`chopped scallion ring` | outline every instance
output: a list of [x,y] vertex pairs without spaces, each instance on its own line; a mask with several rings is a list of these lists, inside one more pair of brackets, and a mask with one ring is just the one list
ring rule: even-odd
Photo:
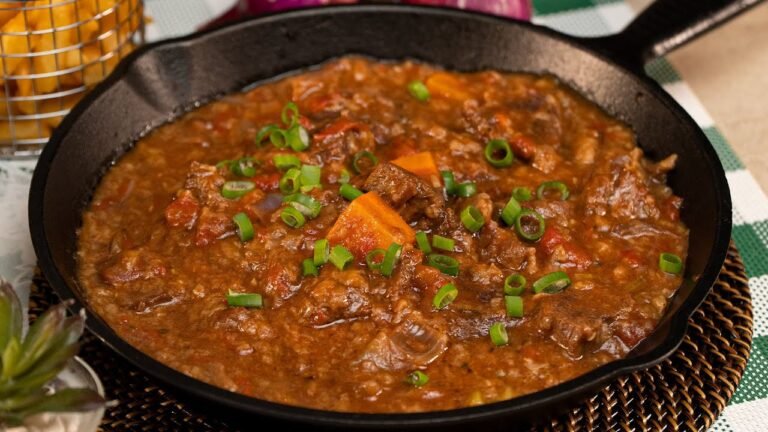
[[484,153],[486,160],[493,166],[498,168],[510,166],[514,160],[514,155],[507,141],[503,139],[493,139],[488,142],[485,148]]
[[290,168],[282,177],[279,181],[279,188],[282,193],[287,194],[292,194],[298,192],[300,188],[301,184],[301,171],[296,168]]
[[440,172],[446,193],[446,195],[450,196],[455,194],[457,186],[453,172],[445,170]]
[[244,181],[229,181],[225,183],[222,187],[221,191],[221,195],[225,198],[230,199],[236,199],[241,197],[245,195],[249,192],[256,188],[254,182],[242,180]]
[[522,209],[522,210],[515,220],[515,227],[518,234],[525,239],[531,241],[535,241],[541,238],[545,232],[546,223],[543,217],[535,211],[528,209]]
[[453,252],[455,245],[455,241],[452,239],[437,235],[433,235],[432,242],[432,246],[437,249],[440,249],[446,251]]
[[682,259],[677,255],[670,253],[661,253],[659,257],[659,268],[663,271],[670,274],[679,274],[681,271],[683,266]]
[[309,165],[302,165],[300,169],[301,173],[301,183],[302,187],[306,186],[310,186],[315,187],[320,186],[321,182],[321,167],[317,166]]
[[532,192],[530,188],[524,187],[515,187],[512,192],[512,196],[519,202],[528,201],[532,199]]
[[473,182],[465,182],[456,186],[455,194],[460,197],[471,197],[477,193],[477,185]]
[[427,234],[422,231],[418,231],[415,236],[418,248],[426,254],[432,253],[432,248],[430,244],[428,239]]
[[380,271],[382,275],[388,277],[392,275],[402,252],[402,246],[396,243],[392,243],[388,248],[382,261]]
[[490,326],[489,333],[490,337],[493,344],[497,346],[502,346],[508,344],[508,335],[504,323],[497,322]]
[[216,163],[215,167],[218,169],[224,168],[228,170],[230,170],[230,168],[233,162],[236,162],[233,160],[223,160]]
[[437,254],[432,254],[428,255],[427,260],[427,264],[432,267],[436,268],[445,274],[453,276],[457,276],[459,273],[459,262],[454,258],[445,255]]
[[313,263],[315,266],[319,266],[323,265],[328,262],[329,257],[330,253],[330,247],[328,239],[320,239],[315,241],[314,245],[313,258]]
[[311,258],[307,258],[302,261],[302,273],[304,277],[311,276],[318,276],[318,269]]
[[280,170],[287,170],[291,168],[299,168],[301,165],[301,160],[297,157],[293,155],[283,154],[278,154],[273,157],[273,162],[276,168]]
[[[376,166],[378,163],[378,158],[374,154],[369,151],[360,151],[353,156],[352,165],[353,170],[356,174],[360,174],[369,170]],[[367,159],[368,163],[363,163],[362,159]],[[366,165],[371,165],[367,167]]]
[[246,214],[241,212],[237,214],[232,218],[237,227],[237,233],[242,243],[254,239],[254,228],[250,219]]
[[522,208],[517,199],[512,195],[502,211],[501,216],[502,220],[509,226],[513,226],[517,218],[520,215]]
[[349,263],[353,261],[354,257],[348,249],[341,245],[335,245],[331,250],[329,257],[329,261],[340,270],[344,270],[344,269]]
[[433,307],[437,310],[443,309],[453,302],[457,297],[459,293],[457,288],[453,283],[449,283],[444,285],[438,290],[433,298]]
[[524,314],[523,301],[522,297],[518,296],[505,296],[505,307],[507,316],[513,318],[522,318]]
[[570,194],[568,187],[561,181],[549,181],[541,183],[537,190],[537,195],[538,199],[545,199],[548,190],[555,190],[559,192],[560,196],[560,200],[567,200]]
[[375,249],[371,251],[366,254],[366,263],[368,267],[372,270],[381,270],[382,263],[387,251],[379,248],[380,249]]
[[262,145],[264,140],[271,137],[272,133],[281,129],[273,124],[269,124],[271,125],[267,125],[260,129],[255,138],[255,142],[258,146]]
[[417,370],[410,373],[406,376],[406,383],[417,388],[425,385],[428,383],[429,379],[428,375],[423,372]]
[[244,157],[234,161],[230,165],[230,169],[232,173],[238,176],[245,177],[253,177],[256,173],[257,169],[254,165],[255,162],[253,158],[249,157]]
[[413,80],[408,85],[408,90],[412,97],[422,102],[428,101],[430,97],[430,93],[427,87],[423,82],[418,80]]
[[550,273],[540,278],[533,283],[533,288],[535,293],[542,293],[553,294],[561,292],[571,284],[571,280],[565,272],[557,271],[556,272]]
[[349,171],[346,169],[342,169],[339,176],[338,183],[343,184],[349,183],[351,178]]
[[281,112],[281,120],[286,127],[290,128],[297,124],[299,117],[299,113],[298,106],[293,102],[288,102],[283,108]]
[[309,134],[307,130],[302,126],[300,124],[296,124],[288,129],[285,133],[285,140],[287,144],[292,150],[300,152],[305,150],[309,148],[311,139]]
[[237,307],[256,308],[262,308],[263,304],[262,295],[255,293],[236,293],[230,290],[229,289],[226,299],[229,306]]
[[464,226],[471,232],[476,233],[481,229],[485,222],[484,217],[477,208],[472,205],[469,205],[463,209],[460,214],[460,218]]
[[287,140],[286,131],[278,128],[276,128],[270,132],[269,137],[270,141],[273,145],[275,147],[279,149],[285,148],[288,144],[287,145]]
[[295,194],[288,195],[283,198],[283,201],[287,203],[299,211],[305,216],[310,218],[314,218],[318,216],[322,208],[322,204],[318,201],[310,196],[300,193],[293,193]]
[[293,228],[299,228],[306,223],[306,218],[300,211],[293,207],[285,207],[282,211],[280,216],[284,223]]
[[527,282],[526,278],[520,274],[513,274],[505,278],[503,291],[505,295],[518,296],[523,292],[526,286]]
[[351,201],[357,198],[363,194],[363,192],[348,183],[345,183],[340,186],[339,191],[341,196],[347,200]]

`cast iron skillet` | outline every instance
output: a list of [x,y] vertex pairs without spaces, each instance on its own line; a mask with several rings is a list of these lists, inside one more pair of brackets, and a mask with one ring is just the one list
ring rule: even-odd
[[[139,368],[193,396],[237,412],[266,418],[296,421],[321,426],[400,428],[426,426],[462,426],[469,422],[502,424],[537,417],[565,406],[616,376],[660,362],[682,342],[688,317],[707,295],[724,260],[731,232],[731,200],[723,170],[712,147],[692,119],[660,87],[643,75],[643,64],[757,3],[757,0],[662,0],[649,8],[618,36],[595,39],[576,39],[534,25],[460,11],[391,5],[350,6],[298,11],[259,18],[193,36],[150,45],[137,51],[75,108],[56,131],[42,153],[32,183],[29,206],[32,240],[45,276],[62,298],[73,298],[90,312],[86,326],[109,346]],[[89,307],[75,278],[76,237],[83,212],[100,177],[143,133],[166,122],[199,103],[250,84],[352,53],[383,59],[413,58],[459,70],[490,69],[554,74],[635,130],[641,147],[651,159],[660,159],[671,153],[679,154],[679,164],[668,180],[677,195],[685,199],[681,217],[690,229],[690,246],[684,281],[655,332],[628,356],[565,383],[523,397],[472,408],[416,414],[348,414],[293,407],[246,397],[203,383],[165,366],[127,344]]]

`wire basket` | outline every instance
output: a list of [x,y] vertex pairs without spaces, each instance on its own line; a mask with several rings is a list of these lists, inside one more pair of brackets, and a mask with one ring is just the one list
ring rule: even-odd
[[144,42],[144,8],[142,0],[72,0],[0,1],[0,61],[2,65],[0,89],[0,158],[18,158],[38,155],[48,140],[52,131],[80,98],[110,73],[122,58]]

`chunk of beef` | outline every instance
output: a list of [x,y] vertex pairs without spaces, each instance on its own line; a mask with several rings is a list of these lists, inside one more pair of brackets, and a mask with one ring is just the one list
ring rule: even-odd
[[298,290],[300,286],[299,270],[299,266],[287,264],[293,262],[298,262],[285,254],[285,250],[278,249],[276,250],[272,249],[267,260],[266,273],[264,276],[264,291],[272,297],[273,306],[278,307],[282,305],[284,301],[293,296]]
[[389,163],[383,163],[376,166],[367,179],[363,187],[368,191],[375,191],[386,202],[400,213],[404,220],[411,222],[423,216],[434,221],[442,221],[445,217],[445,201],[441,193],[436,190],[424,180],[397,166]]
[[119,284],[129,282],[136,280],[145,280],[157,277],[163,277],[166,273],[166,267],[161,257],[151,252],[140,249],[124,250],[116,255],[106,267],[101,270],[100,275],[103,281],[111,285]]
[[436,360],[447,348],[448,339],[445,330],[439,321],[425,319],[419,312],[409,311],[399,322],[392,327],[382,330],[371,340],[360,358],[360,362],[372,364],[381,369],[388,370],[412,370],[422,368]]
[[525,244],[509,229],[505,229],[499,226],[497,222],[490,220],[485,225],[480,232],[477,242],[480,261],[488,263],[495,263],[505,269],[521,269],[529,259],[530,255],[529,250],[530,248],[535,256],[535,248]]
[[315,285],[308,288],[309,294],[307,299],[302,306],[302,313],[311,325],[322,326],[339,321],[363,317],[368,315],[372,309],[366,293],[368,289],[368,280],[363,272],[350,270],[343,272],[333,272],[331,276],[320,280]]
[[191,191],[199,203],[204,206],[213,207],[226,206],[229,202],[227,199],[221,196],[221,189],[226,180],[215,166],[203,164],[195,161],[191,165],[185,183],[184,188]]

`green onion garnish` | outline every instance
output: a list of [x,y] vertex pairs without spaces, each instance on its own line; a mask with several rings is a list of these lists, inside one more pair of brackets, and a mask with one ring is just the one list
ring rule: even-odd
[[486,160],[493,166],[498,168],[510,166],[514,160],[514,155],[507,141],[503,139],[493,139],[488,142],[485,148],[484,153]]
[[338,183],[343,184],[349,183],[349,182],[351,178],[349,171],[346,169],[342,169],[339,176]]
[[232,218],[237,227],[237,233],[241,241],[245,242],[253,239],[254,235],[254,228],[249,218],[246,214],[241,212],[237,214]]
[[552,294],[561,292],[571,284],[571,280],[565,272],[557,271],[556,272],[550,273],[540,278],[533,283],[533,288],[535,293],[545,293]]
[[297,151],[303,151],[310,147],[310,137],[308,131],[302,126],[300,124],[296,124],[288,129],[285,133],[285,140],[287,144],[292,150]]
[[284,223],[293,228],[299,228],[306,223],[306,218],[300,211],[293,207],[286,207],[281,212],[280,216]]
[[428,239],[427,234],[422,231],[418,231],[415,236],[418,248],[426,254],[432,253],[432,248],[430,244]]
[[502,211],[501,216],[502,220],[509,226],[513,226],[518,216],[521,212],[522,208],[518,201],[513,195],[507,203]]
[[428,89],[424,83],[418,80],[414,80],[409,83],[407,87],[410,94],[416,99],[422,102],[428,101],[430,97],[430,93]]
[[329,261],[340,270],[344,270],[345,267],[352,261],[354,257],[348,249],[341,245],[335,245],[331,250],[329,257]]
[[456,186],[455,194],[460,197],[471,197],[477,193],[477,185],[473,182],[465,182]]
[[427,264],[432,267],[436,268],[443,273],[453,276],[457,276],[459,273],[459,262],[454,258],[445,255],[437,254],[432,254],[428,255],[427,260]]
[[271,125],[267,125],[260,129],[255,138],[255,143],[259,146],[261,146],[264,140],[269,137],[272,142],[271,136],[274,131],[280,131],[280,128],[273,124],[269,124]]
[[231,169],[231,165],[236,161],[233,160],[224,160],[217,162],[215,166],[218,169],[225,168],[229,171]]
[[328,239],[320,239],[315,241],[314,245],[313,258],[313,263],[315,266],[319,266],[323,265],[328,262],[329,257],[330,253],[330,247]]
[[279,188],[282,193],[287,194],[292,194],[298,192],[300,188],[301,184],[301,171],[296,168],[290,168],[282,177],[279,181]]
[[297,157],[293,155],[283,154],[278,154],[273,157],[273,161],[276,168],[283,171],[287,170],[291,168],[299,168],[301,165],[301,160]]
[[505,301],[505,305],[506,311],[508,317],[516,318],[520,318],[524,316],[523,309],[523,301],[522,297],[518,296],[508,296],[510,295],[504,297]]
[[512,196],[519,202],[528,201],[532,199],[532,193],[530,188],[526,187],[515,187],[512,192]]
[[508,335],[504,323],[497,322],[490,326],[489,333],[490,337],[493,344],[497,346],[502,346],[508,344]]
[[449,252],[454,250],[455,241],[452,239],[437,235],[434,235],[432,239],[432,246],[438,249],[444,250]]
[[318,276],[318,269],[311,258],[307,258],[302,261],[302,273],[304,277],[311,276]]
[[433,298],[433,307],[437,310],[443,309],[453,302],[457,298],[459,291],[453,283],[449,283],[442,286],[437,292]]
[[245,177],[253,177],[256,173],[257,169],[254,165],[254,159],[250,157],[244,157],[234,161],[230,165],[230,169],[232,173],[238,176]]
[[284,196],[283,201],[289,204],[296,209],[309,218],[314,218],[318,216],[322,208],[322,203],[307,195],[299,193]]
[[428,375],[423,372],[417,370],[410,373],[406,376],[406,383],[418,388],[423,386],[427,384],[429,380]]
[[528,209],[523,209],[515,220],[515,227],[518,234],[525,239],[531,241],[535,241],[541,238],[544,233],[546,225],[544,218],[538,212]]
[[443,182],[445,188],[446,194],[450,196],[455,194],[457,185],[456,184],[454,174],[450,171],[445,170],[440,172]]
[[231,199],[236,199],[245,195],[249,192],[255,188],[255,184],[250,181],[227,181],[223,186],[221,190],[221,194],[224,198]]
[[[353,170],[356,174],[360,174],[368,169],[372,169],[374,167],[378,164],[378,158],[374,154],[369,151],[360,151],[353,156],[352,165]],[[362,159],[366,159],[369,161],[364,164],[362,163]],[[366,169],[365,165],[368,165],[369,163],[370,167]]]
[[302,188],[307,187],[311,188],[320,186],[321,182],[321,167],[317,166],[309,165],[302,165],[300,170],[301,172],[301,184]]
[[526,278],[520,274],[513,274],[505,278],[503,291],[505,295],[512,296],[519,296],[524,290],[526,286],[527,282]]
[[670,274],[679,274],[681,271],[683,266],[682,259],[677,255],[670,253],[661,253],[659,257],[659,268],[663,271]]
[[562,182],[558,181],[549,181],[541,183],[537,190],[537,195],[538,199],[544,199],[548,190],[555,190],[559,192],[561,200],[567,200],[570,194],[568,187]]
[[383,249],[378,248],[371,251],[366,254],[366,263],[368,267],[372,270],[381,270],[382,263],[387,251]]
[[341,196],[347,200],[351,201],[362,195],[364,193],[355,187],[348,183],[345,183],[340,186],[339,191]]
[[288,102],[283,108],[281,112],[281,120],[286,127],[292,127],[298,122],[299,118],[299,111],[297,105],[293,102]]
[[387,277],[391,276],[398,261],[400,257],[402,250],[402,246],[396,243],[392,243],[388,248],[382,261],[380,270],[382,275]]
[[286,131],[275,127],[269,134],[269,139],[275,148],[281,149],[287,147],[287,140]]
[[474,233],[481,229],[485,222],[484,217],[477,208],[472,205],[469,205],[463,209],[460,214],[460,218],[464,226],[470,231]]
[[263,304],[262,297],[260,294],[254,293],[236,293],[230,290],[229,291],[226,297],[227,303],[230,306],[236,307],[257,308],[262,308]]

